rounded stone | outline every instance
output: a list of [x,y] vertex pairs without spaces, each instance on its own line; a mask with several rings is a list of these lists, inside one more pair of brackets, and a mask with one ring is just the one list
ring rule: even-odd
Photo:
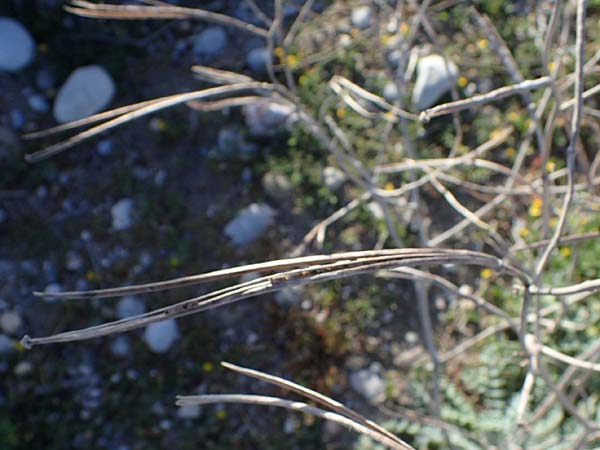
[[179,336],[178,326],[174,319],[169,319],[164,321],[156,323],[153,323],[147,326],[144,333],[144,338],[151,351],[158,353],[165,353],[170,349]]
[[31,35],[28,31],[21,23],[14,19],[7,17],[0,17],[0,71],[15,72],[22,70],[32,62],[35,54],[35,44]]
[[72,72],[60,89],[54,103],[53,113],[56,120],[61,123],[69,122],[81,119],[101,111],[110,103],[114,96],[115,92],[115,86],[111,77],[103,67],[96,65],[91,65],[78,68]]

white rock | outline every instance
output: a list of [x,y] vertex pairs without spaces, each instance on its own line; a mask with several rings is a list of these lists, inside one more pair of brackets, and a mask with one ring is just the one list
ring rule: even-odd
[[18,331],[22,324],[22,320],[19,314],[13,311],[9,311],[4,313],[0,317],[0,326],[5,333],[10,334],[14,334]]
[[35,54],[35,44],[31,35],[28,31],[20,22],[8,17],[0,17],[0,71],[16,72],[23,69],[31,63]]
[[328,166],[323,169],[322,175],[323,181],[326,187],[334,191],[341,187],[347,178],[344,172],[338,168],[332,166]]
[[111,101],[115,93],[115,86],[111,77],[103,67],[96,65],[87,66],[81,67],[72,72],[60,89],[54,103],[53,113],[56,120],[61,123],[64,123],[84,118],[99,112],[105,108]]
[[120,200],[112,206],[111,210],[112,222],[112,228],[117,231],[124,230],[130,228],[133,224],[134,220],[133,219],[133,200],[129,198],[125,198]]
[[251,133],[257,136],[269,136],[280,127],[285,124],[288,119],[293,119],[294,107],[290,105],[285,105],[277,103],[257,103],[244,106],[243,111],[246,123]]
[[208,27],[199,34],[193,37],[193,50],[196,55],[201,58],[204,57],[213,57],[224,51],[227,45],[227,36],[225,32],[222,28],[215,26],[211,27]]
[[273,210],[266,204],[262,204],[254,203],[240,211],[237,216],[226,225],[225,229],[225,233],[235,246],[240,247],[246,246],[260,237],[265,232],[272,222],[274,214]]
[[184,419],[195,419],[199,417],[201,413],[200,405],[184,405],[180,406],[177,412],[178,417]]
[[423,110],[428,108],[435,104],[438,99],[451,89],[458,75],[458,70],[456,65],[450,61],[446,61],[441,55],[429,55],[420,58],[417,67],[417,79],[414,87],[412,101],[413,105],[419,110]]
[[[51,283],[46,286],[44,292],[51,294],[55,294],[61,292],[63,289],[61,285],[57,283]],[[57,297],[43,297],[45,301],[50,302],[55,302],[59,300],[59,298]]]
[[115,356],[120,357],[127,357],[130,353],[130,344],[128,338],[122,335],[118,335],[112,342],[110,346],[111,351]]
[[267,70],[267,66],[269,55],[268,49],[262,47],[251,49],[251,51],[248,54],[246,60],[247,65],[253,72],[258,73],[263,73]]
[[381,365],[374,363],[368,368],[362,369],[351,374],[350,377],[350,383],[351,387],[368,401],[373,404],[377,404],[383,402],[385,399],[385,382],[381,374]]
[[358,28],[363,29],[367,28],[371,25],[372,17],[372,9],[368,6],[360,6],[353,9],[351,13],[351,19],[352,25]]
[[78,271],[82,269],[84,264],[83,259],[77,252],[73,251],[69,251],[66,256],[66,268],[71,271]]
[[1,355],[13,352],[16,349],[13,340],[9,337],[3,334],[0,334],[0,355]]
[[417,343],[419,339],[419,334],[414,331],[407,331],[404,337],[407,343],[413,345]]
[[293,188],[289,180],[284,174],[272,171],[265,173],[262,179],[262,188],[269,197],[279,200],[284,200],[292,194]]
[[151,351],[158,353],[163,353],[168,351],[179,336],[179,331],[175,319],[169,319],[164,321],[150,324],[145,328],[144,338]]
[[399,99],[399,91],[397,85],[394,83],[387,83],[384,87],[383,91],[383,95],[386,100],[391,103],[392,103]]
[[15,375],[20,376],[24,376],[30,373],[33,369],[32,363],[28,361],[21,361],[15,366],[14,371]]
[[134,296],[125,296],[118,302],[117,307],[116,314],[118,319],[125,319],[125,318],[142,314],[146,312],[146,309],[144,303],[138,297]]
[[367,208],[372,215],[376,220],[380,220],[384,219],[385,215],[383,208],[380,203],[376,202],[377,201],[373,201],[366,204]]

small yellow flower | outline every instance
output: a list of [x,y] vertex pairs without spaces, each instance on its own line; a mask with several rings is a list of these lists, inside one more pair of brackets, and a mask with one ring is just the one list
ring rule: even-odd
[[481,270],[480,275],[482,279],[487,280],[491,278],[493,274],[494,273],[492,269],[488,268],[484,268],[486,269]]
[[516,150],[514,147],[510,147],[505,150],[505,155],[510,158],[514,158],[516,155]]
[[403,36],[407,36],[410,30],[410,26],[406,22],[402,22],[399,27],[400,34]]
[[218,420],[222,420],[226,419],[227,415],[226,411],[224,410],[219,410],[218,412],[217,410],[216,416]]
[[393,191],[395,188],[394,184],[390,182],[387,182],[384,187],[385,190],[388,191]]
[[529,209],[529,215],[533,217],[538,217],[542,215],[542,210],[543,202],[541,198],[539,197],[535,197]]
[[583,216],[581,219],[581,223],[582,225],[586,225],[588,222],[588,218],[587,216]]
[[346,115],[346,109],[343,107],[338,107],[336,111],[336,115],[339,119],[343,119]]
[[274,49],[275,56],[276,55],[281,61],[285,56],[285,52],[282,47],[278,47]]
[[551,227],[555,227],[557,225],[558,221],[557,217],[552,217],[551,219],[550,217],[549,223]]
[[395,40],[395,36],[391,34],[385,34],[381,36],[380,41],[382,45],[387,46],[393,45]]
[[293,54],[289,54],[291,55],[288,55],[286,61],[288,65],[292,68],[296,67],[297,66],[299,61],[297,56]]
[[530,234],[529,228],[523,227],[519,232],[520,237],[523,238],[527,238]]
[[89,271],[87,271],[85,275],[86,280],[91,281],[89,282],[96,281],[99,279],[98,275],[95,271],[91,270]]
[[519,120],[520,116],[519,112],[515,111],[510,111],[507,115],[507,119],[511,122],[515,122]]
[[499,137],[503,134],[505,130],[501,128],[496,128],[490,133],[490,137],[491,139],[495,139]]
[[212,362],[208,361],[207,361],[202,364],[202,370],[205,372],[209,373],[213,371],[214,369],[214,365]]
[[397,117],[396,116],[392,111],[386,111],[388,112],[384,113],[384,118],[388,121],[392,122],[396,120]]
[[547,171],[549,172],[553,172],[556,168],[556,166],[555,162],[551,161],[547,161],[546,166],[545,166]]
[[549,72],[552,73],[556,68],[556,63],[553,61],[552,61],[548,63],[547,67]]
[[461,88],[462,88],[466,87],[468,83],[468,79],[465,77],[464,76],[460,76],[457,81],[457,85]]
[[570,247],[562,247],[561,249],[560,247],[560,252],[564,257],[568,257],[570,256],[572,252]]
[[477,46],[479,49],[484,50],[488,48],[489,46],[489,41],[486,39],[484,38],[477,41]]

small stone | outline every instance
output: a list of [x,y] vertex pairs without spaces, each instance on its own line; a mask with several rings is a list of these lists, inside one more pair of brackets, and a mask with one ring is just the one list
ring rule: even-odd
[[265,174],[262,179],[262,187],[266,194],[270,197],[277,200],[284,200],[290,197],[293,191],[293,187],[287,177],[281,173],[270,171]]
[[13,311],[9,311],[4,313],[0,317],[0,326],[4,332],[10,335],[14,335],[20,328],[22,324],[22,320],[19,314]]
[[325,186],[329,189],[334,191],[340,188],[347,178],[345,173],[337,167],[328,166],[323,169],[322,176]]
[[406,342],[409,344],[413,345],[417,343],[419,339],[419,334],[414,331],[407,331],[404,337]]
[[377,404],[382,403],[385,399],[385,382],[381,373],[381,365],[374,363],[369,367],[350,374],[350,383],[351,387],[368,401],[373,404]]
[[196,419],[200,416],[201,412],[200,405],[184,405],[180,406],[177,412],[177,416],[182,419]]
[[109,156],[112,152],[113,148],[113,144],[111,140],[107,139],[102,139],[104,140],[99,141],[96,147],[96,149],[99,155],[104,156]]
[[129,341],[126,336],[120,335],[115,338],[111,343],[110,347],[112,354],[118,357],[126,357],[130,354],[131,348]]
[[99,112],[105,108],[113,99],[115,92],[115,87],[114,82],[106,70],[102,67],[98,65],[91,65],[78,68],[70,74],[68,78],[59,91],[54,104],[53,113],[56,120],[60,123],[64,123],[81,119]]
[[0,17],[0,71],[16,72],[21,70],[28,66],[33,60],[35,53],[35,44],[31,35],[28,31],[21,23],[14,19],[9,17]]
[[69,251],[66,256],[66,268],[71,271],[80,271],[83,267],[84,264],[83,259],[80,254],[74,251]]
[[[61,292],[63,289],[61,285],[57,283],[51,283],[46,286],[44,292],[50,294],[55,294]],[[47,296],[43,297],[46,302],[50,302],[51,303],[60,300],[60,298]]]
[[351,16],[351,21],[352,25],[360,29],[364,29],[368,28],[371,24],[372,20],[372,9],[368,6],[360,6],[352,9]]
[[273,210],[266,204],[262,204],[254,203],[240,211],[237,216],[228,223],[225,228],[225,234],[232,242],[236,247],[243,247],[251,243],[260,237],[265,232],[272,222],[274,214]]
[[118,302],[117,307],[116,314],[118,319],[124,319],[132,316],[136,316],[145,313],[146,309],[144,303],[138,297],[134,296],[125,296]]
[[266,72],[268,63],[269,55],[268,49],[263,47],[251,49],[246,58],[246,63],[250,69],[253,73],[261,74]]
[[178,326],[174,319],[169,319],[164,321],[156,323],[153,323],[147,326],[144,333],[144,338],[151,351],[158,353],[164,353],[168,351],[179,336]]
[[374,201],[370,202],[366,205],[366,206],[369,211],[376,220],[380,220],[384,219],[385,216],[383,208],[378,202]]
[[132,226],[134,222],[133,217],[133,200],[129,198],[124,198],[115,203],[111,209],[112,222],[112,226],[113,230],[119,231],[128,229]]
[[417,67],[417,79],[413,90],[412,103],[419,110],[423,110],[428,108],[435,104],[437,100],[450,90],[454,84],[458,74],[458,68],[452,61],[446,61],[441,55],[429,55],[420,58]]
[[11,353],[16,350],[16,348],[13,340],[9,337],[3,334],[0,334],[0,355]]
[[49,109],[49,104],[47,100],[43,95],[39,94],[33,94],[28,97],[28,104],[32,111],[39,113],[46,113]]
[[253,135],[258,136],[269,136],[273,134],[289,120],[294,118],[294,107],[290,105],[286,105],[277,103],[269,103],[261,102],[244,106],[242,111],[244,115],[246,124]]
[[207,28],[197,35],[193,37],[193,51],[196,56],[201,59],[204,59],[217,56],[224,51],[227,46],[228,42],[227,36],[224,30],[221,27],[213,26]]
[[338,46],[345,49],[350,47],[353,43],[352,38],[350,35],[344,33],[339,35],[337,39],[338,41]]
[[399,99],[400,97],[398,88],[396,84],[394,83],[387,83],[384,87],[383,91],[383,95],[386,100],[391,103],[393,103]]
[[14,371],[15,375],[20,376],[24,376],[28,374],[32,371],[33,367],[30,361],[21,361],[15,366]]

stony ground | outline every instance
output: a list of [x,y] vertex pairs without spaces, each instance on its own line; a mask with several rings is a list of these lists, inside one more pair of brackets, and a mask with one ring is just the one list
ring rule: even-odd
[[[382,366],[372,360],[388,361],[399,353],[404,332],[417,328],[416,318],[406,313],[389,334],[380,334],[380,324],[399,321],[389,314],[379,317],[379,311],[406,289],[402,284],[385,287],[368,285],[362,280],[285,294],[276,301],[270,297],[200,316],[181,320],[174,326],[81,343],[43,347],[26,352],[16,343],[22,335],[40,336],[120,318],[197,294],[195,289],[146,297],[78,302],[48,301],[32,296],[33,291],[95,288],[156,280],[280,257],[299,243],[316,219],[325,217],[337,203],[311,208],[298,208],[303,189],[272,189],[262,181],[274,162],[287,161],[285,132],[270,138],[248,138],[242,116],[237,111],[204,115],[182,108],[138,121],[34,166],[23,162],[23,155],[54,141],[23,141],[21,134],[56,125],[52,110],[58,91],[75,68],[92,64],[103,66],[113,79],[116,93],[109,106],[114,107],[203,86],[189,74],[190,63],[203,62],[234,70],[251,71],[252,65],[244,56],[262,44],[219,28],[222,50],[214,55],[202,49],[198,38],[208,27],[187,22],[114,23],[73,17],[61,10],[59,1],[7,1],[0,6],[0,15],[16,18],[29,30],[35,42],[35,56],[28,66],[13,73],[0,72],[0,310],[2,331],[0,335],[0,447],[8,449],[50,449],[249,448],[343,448],[347,439],[338,430],[303,416],[243,407],[179,409],[174,405],[174,395],[210,392],[274,392],[268,388],[225,372],[218,365],[221,359],[280,374],[346,400],[364,412],[369,408],[362,398],[348,390],[349,370],[380,392]],[[224,230],[240,211],[252,204],[270,205],[274,222],[248,245],[237,248]],[[207,8],[244,17],[250,13],[242,3],[213,1]],[[326,164],[326,156],[306,148],[319,172]],[[365,324],[350,327],[357,317],[369,317]],[[381,293],[382,304],[373,306],[370,298]],[[346,195],[336,187],[336,203]],[[348,238],[348,249],[357,244]],[[407,336],[414,344],[415,332]]]

